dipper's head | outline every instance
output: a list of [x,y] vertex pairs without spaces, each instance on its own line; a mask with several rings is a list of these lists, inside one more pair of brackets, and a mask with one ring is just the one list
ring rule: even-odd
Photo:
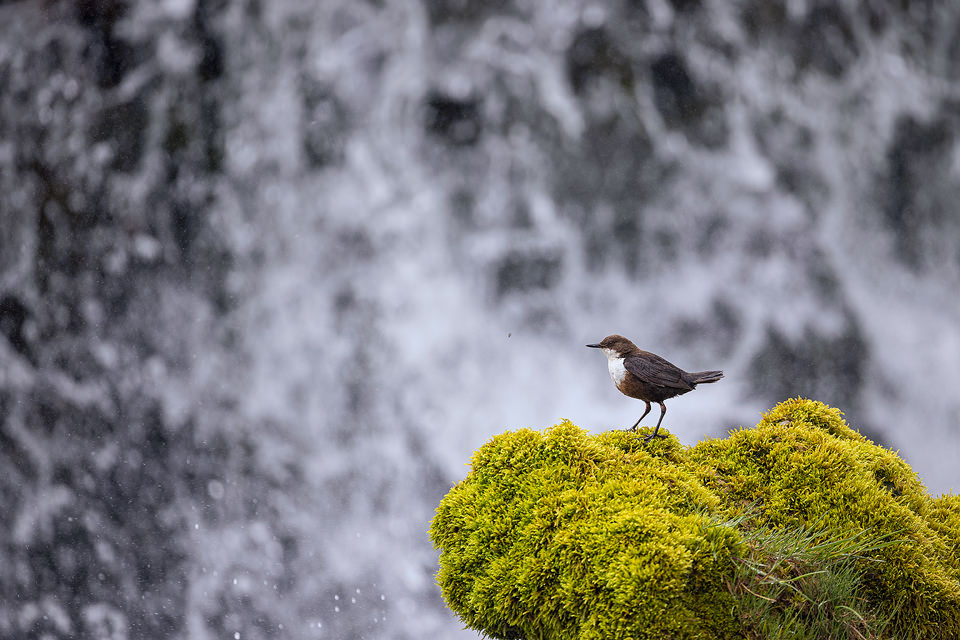
[[601,349],[609,359],[614,359],[623,358],[630,354],[639,350],[630,340],[620,335],[614,334],[608,336],[598,343],[585,345],[588,347]]

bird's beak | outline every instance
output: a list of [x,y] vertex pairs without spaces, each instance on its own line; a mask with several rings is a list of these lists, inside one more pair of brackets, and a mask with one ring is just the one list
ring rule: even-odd
[[599,344],[587,344],[586,347],[595,348],[601,348],[601,345]]

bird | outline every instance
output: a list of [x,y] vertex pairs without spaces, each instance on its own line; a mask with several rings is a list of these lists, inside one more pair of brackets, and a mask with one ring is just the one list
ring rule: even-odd
[[664,400],[686,393],[696,388],[697,384],[715,382],[723,378],[723,372],[719,370],[695,372],[687,372],[654,353],[639,349],[632,341],[620,335],[614,334],[606,337],[599,343],[586,345],[587,347],[600,349],[607,356],[609,374],[619,391],[625,395],[644,401],[647,405],[644,413],[629,430],[635,431],[640,422],[651,410],[651,402],[657,402],[661,409],[660,418],[653,433],[647,436],[643,441],[648,442],[655,437],[667,437],[658,432],[666,411]]

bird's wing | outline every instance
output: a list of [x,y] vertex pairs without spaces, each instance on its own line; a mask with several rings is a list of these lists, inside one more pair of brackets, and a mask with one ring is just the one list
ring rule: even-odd
[[624,366],[628,372],[648,383],[664,387],[685,390],[689,390],[693,388],[683,377],[684,371],[661,357],[651,353],[641,356],[630,356],[624,359]]

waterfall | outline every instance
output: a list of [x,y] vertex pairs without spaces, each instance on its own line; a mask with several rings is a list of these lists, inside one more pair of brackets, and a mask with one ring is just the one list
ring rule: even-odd
[[960,6],[719,0],[425,2],[117,0],[100,2],[8,2],[0,6],[0,492],[10,526],[3,534],[0,635],[226,638],[474,637],[445,609],[433,580],[437,557],[425,535],[433,510],[478,446],[505,429],[547,427],[565,418],[595,432],[632,425],[644,407],[613,389],[603,357],[583,346],[616,332],[688,370],[724,369],[725,379],[670,402],[664,426],[687,444],[758,422],[760,413],[789,396],[806,395],[843,409],[851,426],[902,454],[934,494],[959,488],[960,351],[960,93]]

